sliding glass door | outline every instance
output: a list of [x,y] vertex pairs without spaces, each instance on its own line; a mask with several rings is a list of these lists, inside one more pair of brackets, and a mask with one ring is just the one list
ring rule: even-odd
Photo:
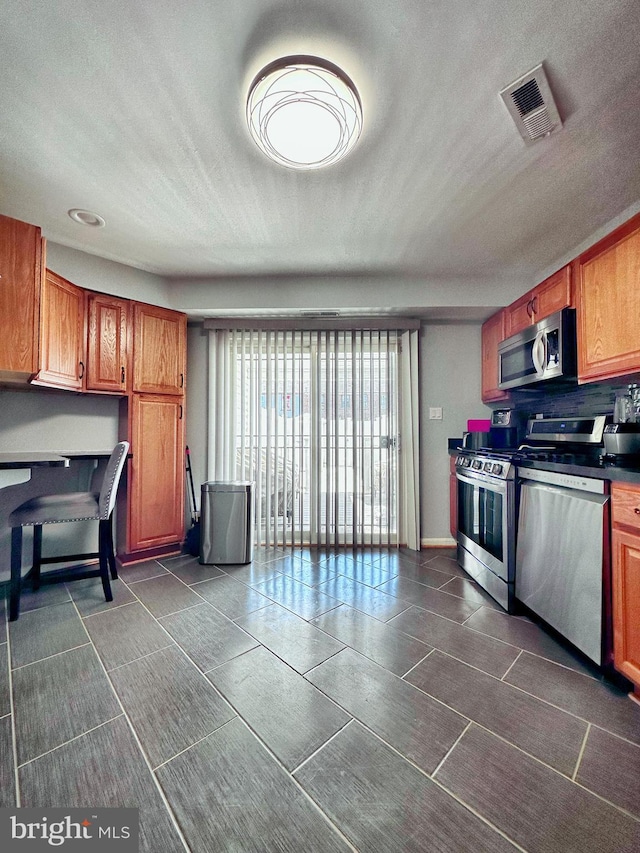
[[228,385],[225,408],[231,409],[228,428],[233,430],[233,478],[255,480],[258,540],[266,544],[366,545],[371,544],[396,545],[398,540],[399,408],[398,357],[399,338],[394,331],[253,331],[220,332],[226,342],[223,376]]

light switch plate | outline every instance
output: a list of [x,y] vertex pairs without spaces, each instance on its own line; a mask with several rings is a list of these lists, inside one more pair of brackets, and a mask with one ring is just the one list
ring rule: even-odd
[[442,407],[429,407],[429,419],[442,420],[443,416],[443,411]]

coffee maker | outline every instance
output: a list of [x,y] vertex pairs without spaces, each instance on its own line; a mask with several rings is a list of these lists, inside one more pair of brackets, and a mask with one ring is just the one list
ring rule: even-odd
[[489,434],[489,447],[496,449],[500,449],[513,450],[518,448],[520,441],[521,431],[523,424],[523,420],[514,409],[497,409],[492,412],[490,429]]

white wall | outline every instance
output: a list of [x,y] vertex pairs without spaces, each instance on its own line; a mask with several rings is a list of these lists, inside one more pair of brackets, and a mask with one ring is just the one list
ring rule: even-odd
[[223,316],[235,313],[256,316],[295,311],[324,310],[339,310],[348,314],[404,313],[408,316],[421,315],[427,309],[429,317],[462,320],[485,319],[496,308],[509,303],[528,289],[526,283],[511,276],[507,281],[494,279],[428,279],[385,275],[375,276],[357,275],[345,276],[300,276],[284,275],[279,277],[175,279],[171,282],[172,307],[199,316]]
[[[207,464],[207,452],[208,412],[207,400],[208,384],[208,337],[201,325],[189,325],[187,332],[187,361],[188,365],[186,393],[187,419],[186,442],[190,449],[197,509],[200,510],[200,486],[206,480]],[[187,494],[187,509],[189,504]],[[189,524],[189,514],[186,520]]]
[[[420,375],[421,415],[421,535],[423,545],[452,543],[449,530],[449,460],[447,439],[461,437],[469,418],[490,418],[490,409],[481,402],[481,324],[428,324],[421,328]],[[443,420],[429,420],[429,407],[442,407]]]
[[170,307],[169,284],[162,277],[51,242],[47,242],[46,255],[47,267],[78,286],[134,300]]

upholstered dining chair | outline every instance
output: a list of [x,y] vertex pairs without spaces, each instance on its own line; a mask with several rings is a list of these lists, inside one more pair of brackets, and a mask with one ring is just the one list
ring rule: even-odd
[[[33,565],[28,575],[34,590],[39,589],[41,583],[51,583],[97,576],[101,578],[106,601],[113,601],[110,580],[117,578],[113,540],[112,518],[119,483],[129,448],[129,442],[121,441],[115,447],[108,461],[99,494],[84,492],[38,496],[26,501],[15,509],[9,516],[9,525],[11,529],[11,570],[9,619],[14,622],[19,616],[21,590],[23,585],[22,572],[22,531],[25,526],[33,526]],[[45,525],[81,521],[98,521],[98,552],[42,557],[42,530]],[[41,565],[84,560],[98,557],[99,568],[81,566],[47,572],[41,576]]]

